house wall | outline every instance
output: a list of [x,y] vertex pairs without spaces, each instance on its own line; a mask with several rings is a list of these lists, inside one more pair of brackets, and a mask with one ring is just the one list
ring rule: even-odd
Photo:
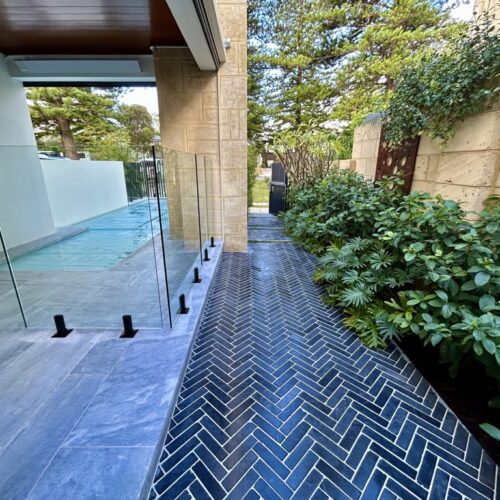
[[[162,146],[166,148],[203,155],[206,159],[205,165],[207,193],[206,203],[210,234],[218,238],[224,237],[225,251],[245,251],[247,246],[247,126],[246,122],[247,104],[246,32],[246,0],[218,0],[219,14],[224,37],[231,39],[231,48],[227,49],[227,60],[217,72],[200,71],[187,49],[158,48],[154,51]],[[194,224],[193,203],[182,199],[183,195],[194,182],[194,171],[189,161],[172,166],[166,174],[167,194],[169,198],[169,211],[174,214],[172,227],[173,233],[183,231],[184,237],[189,236]]]
[[24,90],[22,84],[11,79],[6,68],[4,57],[0,54],[0,229],[9,248],[17,246],[51,234],[55,230],[40,163]]
[[42,171],[55,227],[74,224],[128,205],[128,200],[123,167],[123,163],[118,161],[60,160],[41,160]]
[[[449,140],[446,148],[442,148],[439,141],[433,140],[424,135],[420,141],[415,168],[412,189],[441,195],[461,202],[465,210],[480,211],[486,198],[492,194],[500,194],[500,109],[496,105],[494,108],[468,118],[456,126],[454,137]],[[356,171],[369,178],[374,178],[381,130],[381,120],[371,119],[356,129],[354,137],[353,156]]]

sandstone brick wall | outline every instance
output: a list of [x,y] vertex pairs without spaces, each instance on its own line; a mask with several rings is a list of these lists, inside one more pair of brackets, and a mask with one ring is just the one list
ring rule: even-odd
[[[154,51],[162,146],[166,148],[203,155],[205,159],[206,185],[207,189],[206,212],[211,235],[224,239],[226,251],[246,251],[247,241],[247,124],[246,0],[218,0],[218,7],[224,37],[231,39],[231,47],[226,52],[227,60],[217,72],[199,70],[188,49],[159,48]],[[171,166],[171,174],[176,180],[169,190],[168,182],[174,182],[167,177],[167,195],[170,195],[169,207],[176,212],[175,221],[184,225],[184,233],[188,234],[192,225],[192,214],[178,213],[182,206],[192,207],[192,203],[181,202],[184,189],[194,182],[194,171],[187,162],[182,162],[181,166]]]
[[[436,194],[441,193],[444,197],[460,201],[464,210],[480,211],[486,198],[492,194],[500,194],[500,109],[496,108],[470,117],[463,122],[457,125],[455,135],[448,143],[447,148],[441,149],[439,141],[432,140],[424,135],[420,141],[413,180],[412,189]],[[356,171],[370,178],[374,178],[381,130],[381,121],[371,120],[357,128],[354,135],[353,156]]]
[[453,138],[449,141],[446,149],[442,150],[438,141],[434,141],[425,136],[421,137],[415,169],[412,189],[427,192],[434,194],[439,193],[445,197],[461,201],[465,210],[481,211],[484,200],[491,194],[500,194],[500,180],[499,176],[500,162],[500,108],[470,117],[456,127],[456,132]]
[[353,145],[352,158],[355,162],[354,167],[355,171],[369,178],[374,179],[375,175],[378,152],[381,130],[381,123],[376,117],[370,117],[360,126],[355,129]]

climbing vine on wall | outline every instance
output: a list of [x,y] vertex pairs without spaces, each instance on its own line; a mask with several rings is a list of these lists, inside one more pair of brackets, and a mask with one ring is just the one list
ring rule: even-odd
[[455,125],[470,115],[482,111],[500,94],[500,33],[489,15],[485,14],[472,25],[467,35],[447,44],[439,49],[430,51],[416,64],[406,69],[396,87],[385,116],[386,138],[392,146],[398,146],[408,139],[425,132],[432,138],[439,139],[443,145],[453,136]]

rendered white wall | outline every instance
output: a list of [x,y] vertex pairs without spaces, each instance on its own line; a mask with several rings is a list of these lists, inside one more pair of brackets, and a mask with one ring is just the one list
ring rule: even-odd
[[122,162],[111,161],[69,160],[41,160],[43,174],[55,226],[59,227],[77,223],[113,210],[126,206],[128,202],[123,166]]
[[11,248],[51,234],[55,230],[42,174],[24,89],[21,83],[10,78],[3,57],[0,53],[0,227],[8,247]]

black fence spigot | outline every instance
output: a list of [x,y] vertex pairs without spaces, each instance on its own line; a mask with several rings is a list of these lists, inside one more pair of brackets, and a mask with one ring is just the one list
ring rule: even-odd
[[69,335],[69,333],[74,330],[72,329],[68,329],[65,324],[64,316],[62,315],[55,315],[54,317],[54,321],[56,328],[56,333],[51,337],[56,338],[63,338]]
[[201,279],[199,276],[199,271],[198,267],[195,267],[194,270],[194,276],[193,283],[201,283],[202,280]]
[[131,338],[135,337],[135,336],[139,330],[133,328],[132,317],[131,315],[123,315],[122,317],[124,329],[120,338]]
[[186,307],[186,301],[184,293],[179,296],[179,302],[180,306],[179,310],[179,314],[187,314],[189,311],[189,307]]
[[215,243],[213,235],[210,239],[210,247],[213,248],[216,246]]
[[204,259],[202,260],[206,261],[210,261],[210,259],[208,255],[208,249],[205,248],[204,251]]

